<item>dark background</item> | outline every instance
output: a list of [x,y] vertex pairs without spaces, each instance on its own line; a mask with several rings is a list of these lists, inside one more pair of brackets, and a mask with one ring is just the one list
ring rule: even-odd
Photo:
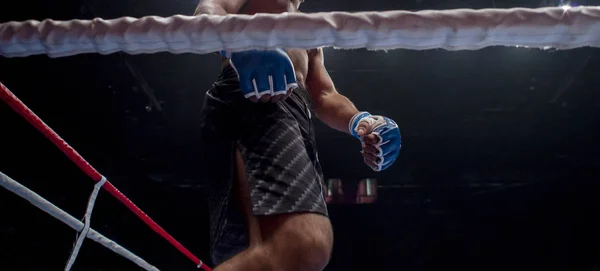
[[[375,51],[326,49],[326,65],[339,90],[352,99],[359,108],[395,118],[403,133],[403,152],[393,168],[376,174],[363,165],[356,140],[317,123],[318,143],[326,177],[354,181],[370,176],[379,180],[379,198],[377,204],[329,206],[336,239],[330,270],[557,270],[580,271],[600,270],[599,178],[600,174],[600,49],[585,48],[565,51],[496,47],[476,51],[412,50]],[[219,60],[213,55],[172,54],[128,55],[119,53],[105,56],[90,54],[54,59],[43,56],[9,59],[0,57],[0,80],[127,196],[201,259],[208,260],[208,225],[202,185],[196,181],[208,169],[197,163],[200,109],[203,96],[219,71]],[[0,170],[77,217],[81,217],[94,183],[76,168],[68,159],[4,103],[0,103]],[[63,270],[75,239],[75,232],[6,190],[0,188],[0,270]],[[0,10],[0,22],[31,19],[114,18],[124,16],[191,14],[198,2],[190,0],[157,1],[113,0],[7,1]],[[94,228],[163,270],[194,270],[194,265],[105,192],[100,193],[92,222]],[[306,12],[326,11],[409,10],[465,8],[496,8],[558,6],[558,1],[512,0],[413,0],[409,1],[307,0],[302,9]],[[85,242],[74,270],[138,270],[137,266],[89,240]],[[600,5],[600,1],[587,0],[577,4]]]

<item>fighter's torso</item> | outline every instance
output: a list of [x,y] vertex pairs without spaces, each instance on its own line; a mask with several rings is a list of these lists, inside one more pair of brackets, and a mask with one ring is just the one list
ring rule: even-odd
[[[296,8],[298,0],[248,0],[238,13],[252,15],[258,13],[272,13],[295,12],[299,12]],[[307,51],[302,49],[293,49],[285,48],[294,66],[296,75],[296,79],[299,85],[305,88],[305,80],[308,70],[308,60]]]

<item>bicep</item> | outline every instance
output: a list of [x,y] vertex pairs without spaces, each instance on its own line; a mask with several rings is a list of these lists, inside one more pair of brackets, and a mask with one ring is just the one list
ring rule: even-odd
[[217,15],[236,14],[240,10],[247,0],[201,0],[195,12],[196,15],[201,14],[212,14]]
[[335,87],[333,82],[326,69],[324,63],[324,57],[322,49],[319,48],[308,51],[309,63],[308,72],[307,76],[306,81],[307,88],[313,100],[318,100],[318,98],[331,93],[336,93]]

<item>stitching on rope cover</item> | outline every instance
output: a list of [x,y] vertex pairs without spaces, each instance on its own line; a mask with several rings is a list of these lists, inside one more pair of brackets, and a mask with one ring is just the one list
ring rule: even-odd
[[74,263],[78,255],[80,249],[84,240],[87,236],[90,228],[91,222],[91,217],[93,209],[96,199],[101,187],[106,183],[107,180],[103,175],[102,178],[99,182],[95,184],[93,191],[89,198],[87,207],[86,212],[83,219],[85,223],[83,229],[76,239],[76,244],[69,259],[65,268],[65,271],[69,271]]
[[132,54],[151,53],[167,51],[174,53],[209,53],[221,50],[238,51],[251,49],[298,48],[308,49],[326,46],[348,49],[360,48],[375,49],[409,49],[420,50],[438,48],[450,50],[474,50],[497,45],[566,49],[588,46],[600,47],[600,7],[575,7],[568,9],[558,7],[552,8],[527,9],[523,8],[470,10],[466,9],[435,11],[431,10],[415,12],[400,11],[348,13],[344,12],[318,13],[295,13],[218,16],[214,15],[188,16],[178,15],[166,18],[151,16],[138,19],[129,17],[107,20],[98,18],[91,20],[11,22],[0,24],[0,54],[9,57],[20,57],[38,54],[46,54],[52,57],[58,57],[86,53],[108,54],[120,51]]
[[[6,175],[0,172],[0,186],[1,186],[28,201],[33,205],[77,231],[80,232],[84,228],[84,224],[73,217],[26,187],[20,184]],[[136,255],[132,253],[115,242],[105,237],[93,229],[88,230],[87,237],[95,241],[114,252],[128,259],[144,269],[150,271],[160,271]]]

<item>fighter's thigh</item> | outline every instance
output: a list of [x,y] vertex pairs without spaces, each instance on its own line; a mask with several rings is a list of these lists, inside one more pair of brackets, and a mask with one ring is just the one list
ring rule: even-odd
[[255,126],[245,132],[239,142],[239,147],[245,164],[248,180],[254,215],[269,215],[306,212],[327,214],[323,192],[322,175],[308,153],[306,144],[308,140],[302,130],[303,128],[296,119],[284,113],[278,113],[264,116]]

